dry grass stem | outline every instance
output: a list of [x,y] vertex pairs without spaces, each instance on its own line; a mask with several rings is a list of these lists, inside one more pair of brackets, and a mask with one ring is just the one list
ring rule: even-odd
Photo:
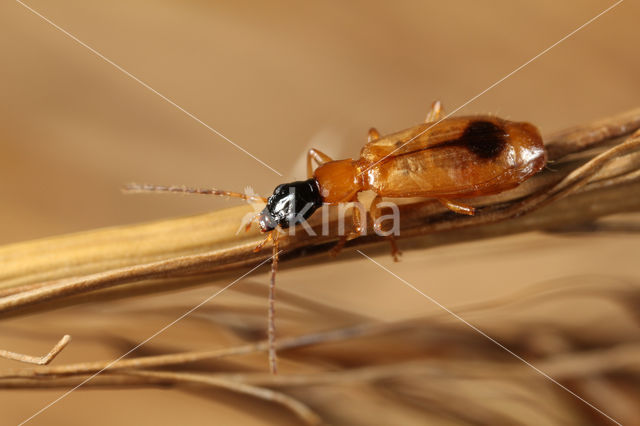
[[124,374],[164,380],[174,383],[202,384],[221,388],[262,399],[282,405],[297,415],[308,424],[314,425],[322,423],[320,417],[316,414],[307,406],[294,398],[280,392],[218,377],[206,375],[157,371],[124,371]]
[[65,334],[54,346],[48,354],[38,357],[18,353],[0,349],[0,356],[7,359],[16,360],[25,363],[41,365],[47,365],[62,351],[71,340],[71,336]]
[[[4,297],[0,297],[0,313],[5,313],[39,303],[58,300],[114,287],[151,280],[190,276],[196,274],[226,273],[257,264],[270,256],[266,251],[257,254],[252,251],[259,239],[255,233],[236,237],[237,224],[247,208],[236,208],[196,217],[136,226],[111,229],[8,246],[0,249],[5,268],[0,274],[0,288],[4,288]],[[552,140],[547,145],[556,170],[544,172],[516,190],[478,201],[482,206],[476,216],[467,217],[446,212],[429,200],[401,206],[401,239],[412,239],[404,249],[428,245],[452,243],[467,239],[557,227],[568,224],[589,222],[601,216],[640,208],[640,198],[633,196],[639,189],[640,153],[636,152],[640,143],[640,136],[637,132],[623,142],[601,153],[595,153],[585,161],[558,161],[573,153],[611,144],[611,138],[630,134],[640,126],[640,109],[562,134],[557,141]],[[311,236],[299,234],[281,241],[280,246],[285,251],[281,261],[328,252],[338,236]],[[347,249],[384,242],[384,237],[369,235],[349,242]],[[506,221],[545,207],[523,221]],[[58,253],[54,256],[42,256],[43,251]],[[89,268],[101,271],[86,275]],[[198,246],[187,246],[195,240]],[[112,266],[134,263],[118,268]],[[149,289],[157,292],[158,285]],[[91,262],[87,262],[86,256],[91,256]],[[587,204],[597,208],[584,208]],[[206,225],[212,226],[203,232]]]
[[[127,388],[194,383],[218,387],[278,403],[311,424],[335,415],[335,405],[320,395],[323,389],[341,386],[378,389],[404,402],[417,396],[430,398],[419,403],[422,410],[447,407],[453,391],[469,405],[475,419],[510,419],[507,408],[487,407],[484,402],[476,400],[473,393],[465,394],[472,382],[508,385],[510,396],[518,388],[527,404],[539,405],[544,398],[547,408],[554,406],[558,389],[545,398],[538,392],[552,385],[527,366],[509,357],[489,342],[476,336],[472,330],[448,316],[438,313],[425,317],[389,323],[368,322],[324,332],[280,339],[277,346],[282,359],[306,363],[305,371],[273,375],[248,369],[219,373],[201,361],[268,351],[267,340],[222,349],[137,357],[120,361],[85,386]],[[603,338],[596,334],[573,331],[573,326],[561,325],[562,311],[542,322],[516,319],[524,304],[530,309],[559,301],[559,297],[569,300],[577,298],[603,301],[605,296],[632,319],[640,306],[640,285],[623,281],[581,277],[570,280],[556,280],[540,284],[507,297],[461,306],[452,310],[463,312],[489,334],[515,350],[543,371],[573,388],[577,392],[588,390],[582,386],[597,380],[610,380],[617,384],[616,377],[640,378],[640,344],[633,337]],[[0,377],[0,388],[40,388],[76,386],[109,363],[105,361],[5,371]],[[614,412],[606,412],[619,420],[634,418],[637,412],[625,405]],[[549,415],[562,417],[565,403],[549,410]],[[606,395],[597,392],[589,400],[600,406]],[[608,391],[622,399],[615,387]],[[462,424],[471,423],[470,419],[457,419]],[[268,388],[283,388],[282,393]]]

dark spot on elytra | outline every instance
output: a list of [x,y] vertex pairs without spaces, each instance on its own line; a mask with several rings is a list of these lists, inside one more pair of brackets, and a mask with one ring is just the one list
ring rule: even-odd
[[403,142],[399,140],[400,141],[396,141],[395,144],[396,148],[401,148],[404,144]]
[[459,142],[477,156],[484,159],[489,159],[497,157],[502,151],[506,145],[509,136],[503,128],[489,121],[473,121],[468,126],[459,140]]

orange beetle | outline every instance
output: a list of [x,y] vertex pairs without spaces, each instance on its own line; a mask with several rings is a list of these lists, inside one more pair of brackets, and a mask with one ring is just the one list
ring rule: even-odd
[[[447,118],[437,123],[441,110],[439,102],[435,102],[425,123],[381,138],[375,129],[369,130],[369,142],[362,148],[359,159],[334,160],[316,149],[309,150],[307,157],[308,180],[279,185],[267,201],[267,205],[257,219],[263,232],[269,232],[277,227],[286,228],[296,225],[310,216],[321,204],[334,204],[356,201],[358,192],[371,190],[377,194],[369,210],[374,221],[379,214],[377,206],[382,198],[425,197],[436,198],[456,213],[474,215],[475,209],[454,199],[494,194],[513,188],[543,168],[546,162],[546,155],[540,132],[530,123],[508,121],[492,116],[474,116]],[[353,209],[354,231],[349,237],[358,236],[362,230],[358,209]],[[313,172],[312,161],[319,166]],[[394,244],[394,258],[397,251]]]
[[[514,122],[487,115],[448,118],[438,121],[441,111],[440,102],[435,102],[424,123],[381,138],[375,129],[369,130],[369,142],[362,148],[359,159],[334,160],[316,149],[309,150],[307,157],[308,180],[279,185],[268,199],[251,195],[213,189],[200,189],[146,185],[129,185],[128,189],[134,191],[154,191],[185,192],[228,196],[251,200],[258,199],[266,202],[266,206],[255,218],[263,232],[268,233],[267,238],[256,247],[256,251],[269,241],[273,241],[272,273],[269,297],[269,356],[272,373],[276,371],[274,309],[275,281],[278,259],[277,227],[283,229],[298,225],[309,217],[322,205],[356,201],[358,192],[370,190],[377,194],[369,210],[376,228],[380,212],[378,206],[381,198],[425,197],[436,198],[448,208],[457,213],[473,215],[476,209],[455,199],[495,194],[515,187],[542,169],[546,162],[546,154],[540,133],[533,125],[523,122]],[[347,239],[359,236],[363,232],[359,209],[353,208],[354,231],[343,237],[332,253],[337,253]],[[391,234],[392,255],[396,260],[398,251]],[[313,170],[314,160],[318,166]]]
[[[369,142],[362,148],[359,159],[333,160],[319,150],[310,149],[307,155],[308,180],[279,184],[268,199],[256,196],[221,190],[131,184],[128,189],[134,191],[157,191],[184,192],[230,196],[247,200],[258,199],[267,203],[264,209],[254,219],[268,236],[256,249],[258,250],[267,242],[275,239],[272,231],[279,227],[285,229],[299,224],[308,218],[323,204],[335,204],[356,201],[358,192],[370,190],[377,194],[369,210],[374,220],[379,214],[378,204],[383,197],[393,198],[418,197],[436,198],[448,208],[458,213],[472,215],[476,212],[474,208],[455,199],[495,194],[515,187],[542,169],[546,162],[546,154],[540,133],[535,126],[525,122],[514,122],[487,115],[448,118],[438,121],[441,113],[440,102],[435,101],[424,123],[383,137],[373,128],[369,131]],[[354,230],[349,237],[358,236],[362,231],[358,209],[353,210]],[[313,170],[314,160],[318,166]]]

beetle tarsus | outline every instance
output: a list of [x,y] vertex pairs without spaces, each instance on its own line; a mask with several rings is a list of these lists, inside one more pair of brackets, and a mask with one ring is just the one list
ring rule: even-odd
[[471,216],[475,215],[476,211],[475,207],[458,201],[454,201],[447,199],[442,199],[442,198],[438,200],[446,207],[455,213],[467,215]]

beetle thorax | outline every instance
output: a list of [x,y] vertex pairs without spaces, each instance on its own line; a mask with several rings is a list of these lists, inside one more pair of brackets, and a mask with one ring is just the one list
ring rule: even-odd
[[325,203],[332,204],[351,201],[357,192],[362,191],[362,186],[356,162],[350,159],[345,160],[331,161],[323,164],[315,170],[314,175],[320,189],[321,194]]

